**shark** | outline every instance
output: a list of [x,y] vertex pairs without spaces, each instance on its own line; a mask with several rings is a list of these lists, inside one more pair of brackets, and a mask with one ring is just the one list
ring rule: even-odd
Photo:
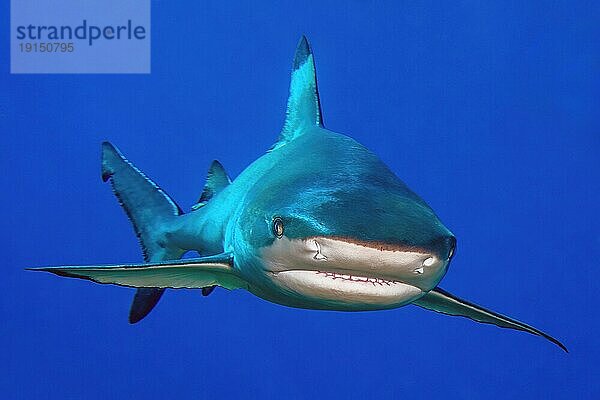
[[[190,211],[184,212],[170,196],[122,155],[109,141],[102,144],[102,180],[110,182],[114,193],[130,220],[141,246],[145,262],[129,264],[43,267],[31,269],[95,282],[136,288],[129,315],[129,323],[138,323],[155,307],[166,289],[199,289],[206,297],[217,287],[246,290],[267,301],[296,308],[341,311],[362,311],[392,309],[410,304],[440,313],[466,317],[478,322],[524,331],[544,338],[568,351],[560,341],[532,326],[457,297],[438,286],[456,252],[456,237],[443,224],[430,206],[409,188],[372,152],[350,137],[324,128],[314,57],[307,38],[302,36],[295,52],[284,125],[275,144],[232,181],[221,164],[215,160],[210,166],[203,192]],[[196,258],[182,258],[187,252],[197,252]]]

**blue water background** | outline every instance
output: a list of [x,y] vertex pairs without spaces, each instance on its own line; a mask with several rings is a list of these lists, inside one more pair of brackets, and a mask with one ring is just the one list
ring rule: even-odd
[[[369,1],[230,3],[216,1],[152,2],[152,75],[9,75],[8,1],[0,5],[4,29],[0,30],[0,159],[2,272],[0,282],[0,397],[7,399],[338,398],[600,398],[598,297],[600,265],[599,191],[600,173],[600,8],[596,2],[375,2]],[[310,38],[316,57],[325,126],[350,135],[374,151],[412,188],[428,202],[458,238],[458,250],[442,288],[532,324],[556,336],[568,346],[570,355],[538,337],[424,311],[414,306],[383,312],[345,313],[296,310],[270,304],[246,292],[218,289],[206,299],[197,291],[168,291],[153,313],[137,326],[126,323],[133,290],[23,271],[24,267],[37,265],[134,262],[142,257],[129,223],[106,184],[100,182],[99,143],[108,138],[187,210],[198,198],[209,163],[216,157],[234,177],[272,145],[283,123],[292,55],[302,32]]]

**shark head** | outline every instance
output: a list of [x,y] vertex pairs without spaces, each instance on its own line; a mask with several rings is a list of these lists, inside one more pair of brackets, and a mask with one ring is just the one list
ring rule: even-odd
[[248,195],[239,235],[251,250],[257,266],[246,279],[257,287],[257,294],[283,304],[304,307],[349,310],[391,308],[415,300],[436,286],[443,276],[454,253],[456,241],[453,235],[440,221],[431,208],[401,181],[370,151],[348,137],[317,127],[270,153],[274,160],[271,168]]

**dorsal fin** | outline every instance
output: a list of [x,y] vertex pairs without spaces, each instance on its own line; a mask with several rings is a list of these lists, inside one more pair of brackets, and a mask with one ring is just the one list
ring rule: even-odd
[[220,161],[214,160],[208,170],[206,181],[203,191],[197,203],[191,209],[195,210],[203,206],[216,194],[229,185],[231,181]]
[[281,146],[299,136],[307,129],[314,126],[323,126],[322,114],[317,86],[316,73],[313,54],[307,39],[303,34],[298,44],[295,54],[288,98],[285,123],[277,143],[275,144],[274,148]]

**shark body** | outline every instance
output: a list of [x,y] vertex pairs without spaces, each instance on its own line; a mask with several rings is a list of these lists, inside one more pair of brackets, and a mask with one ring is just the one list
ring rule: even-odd
[[[306,38],[302,37],[297,48],[293,66],[285,125],[276,144],[232,181],[217,160],[210,166],[205,189],[191,212],[186,213],[161,189],[142,173],[108,142],[102,144],[102,179],[111,182],[114,192],[133,224],[144,254],[145,263],[102,266],[68,266],[36,268],[54,274],[137,288],[130,312],[130,323],[138,322],[151,311],[167,288],[201,289],[208,296],[216,286],[232,289],[245,289],[266,300],[291,307],[346,311],[389,309],[411,304],[442,313],[468,317],[476,321],[525,331],[544,337],[567,351],[559,341],[533,327],[458,298],[438,287],[455,252],[456,239],[426,203],[406,186],[377,156],[350,137],[325,129],[319,100],[313,54]],[[188,251],[199,252],[200,258],[180,259]]]

